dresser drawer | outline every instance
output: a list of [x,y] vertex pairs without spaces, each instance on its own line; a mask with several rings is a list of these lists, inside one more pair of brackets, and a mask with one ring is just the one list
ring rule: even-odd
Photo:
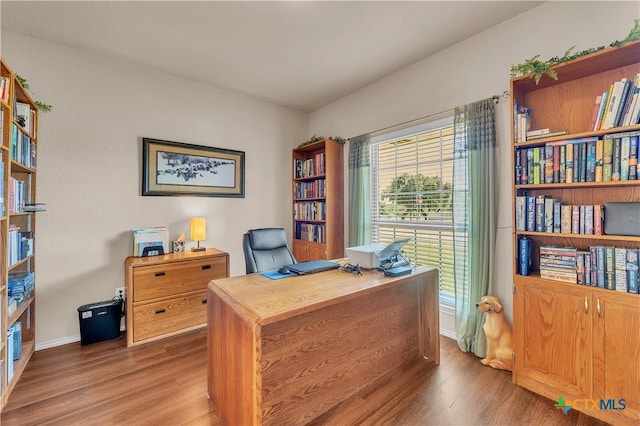
[[206,323],[207,313],[206,305],[207,297],[206,292],[202,292],[195,295],[188,296],[137,306],[133,308],[133,322],[134,326],[133,337],[133,341],[138,341],[177,331],[186,328]]
[[178,294],[200,290],[205,290],[208,284],[212,279],[223,278],[227,276],[225,257],[212,258],[194,261],[169,263],[161,265],[138,267],[133,270],[133,280],[134,284],[133,295],[133,302],[139,302],[158,298],[174,296]]

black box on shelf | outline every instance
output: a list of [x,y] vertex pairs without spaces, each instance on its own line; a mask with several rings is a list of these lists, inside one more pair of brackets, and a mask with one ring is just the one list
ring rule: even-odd
[[120,326],[122,314],[122,305],[123,301],[119,299],[112,300],[94,303],[81,306],[78,309],[81,339],[81,345],[85,345],[93,343],[116,338],[120,336]]

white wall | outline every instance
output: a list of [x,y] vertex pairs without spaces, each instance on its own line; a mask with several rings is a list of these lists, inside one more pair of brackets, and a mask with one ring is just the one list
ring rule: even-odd
[[[391,75],[365,88],[310,114],[309,121],[309,134],[332,134],[349,137],[371,132],[422,117],[428,116],[495,95],[509,89],[510,67],[538,54],[544,59],[562,55],[570,46],[576,46],[574,52],[605,45],[625,38],[634,25],[633,19],[640,17],[640,2],[549,2]],[[507,315],[511,320],[512,306],[512,268],[510,164],[509,102],[504,100],[497,106],[497,119],[499,151],[499,208],[494,293],[503,300]]]
[[[55,106],[52,112],[40,115],[37,200],[47,203],[47,212],[38,215],[36,244],[37,258],[36,345],[41,348],[79,339],[77,308],[84,304],[113,298],[115,287],[124,286],[124,259],[131,254],[131,228],[167,225],[172,239],[183,233],[189,235],[188,219],[192,216],[207,217],[207,239],[203,244],[230,253],[231,275],[244,274],[244,260],[241,245],[242,234],[251,227],[280,226],[290,229],[290,149],[307,139],[307,115],[226,91],[183,80],[145,68],[3,31],[2,36],[2,56],[13,70],[28,80],[34,98]],[[176,197],[141,197],[141,140],[146,137],[246,151],[246,198]]]

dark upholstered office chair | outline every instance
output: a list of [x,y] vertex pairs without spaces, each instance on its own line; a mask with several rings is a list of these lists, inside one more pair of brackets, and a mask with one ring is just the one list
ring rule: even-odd
[[243,237],[243,247],[247,274],[277,269],[288,264],[297,263],[293,255],[287,244],[286,234],[284,228],[264,228],[249,230]]

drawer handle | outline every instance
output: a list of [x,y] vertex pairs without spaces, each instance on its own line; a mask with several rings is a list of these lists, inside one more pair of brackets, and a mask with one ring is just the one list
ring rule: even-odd
[[211,265],[202,265],[202,270],[207,270],[211,269]]
[[159,309],[155,311],[155,314],[161,314],[166,312],[166,309],[162,308],[164,309]]
[[155,275],[157,277],[164,276],[167,274],[164,272],[156,272]]
[[202,304],[207,304],[207,299],[203,299],[202,302]]

